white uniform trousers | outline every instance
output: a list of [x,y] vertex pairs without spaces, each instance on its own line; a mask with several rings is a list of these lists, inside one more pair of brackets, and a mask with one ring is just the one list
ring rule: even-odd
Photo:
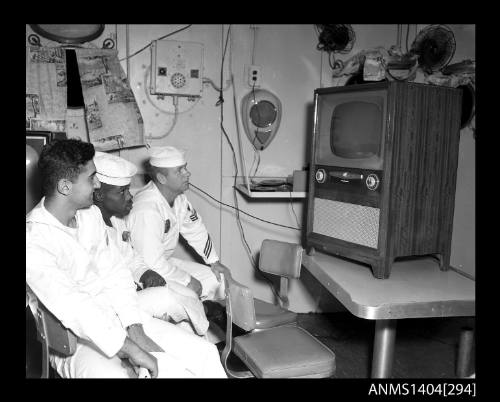
[[[224,291],[225,287],[222,274],[220,283],[212,271],[208,266],[191,261],[183,260],[173,257],[168,258],[168,263],[187,273],[198,280],[202,286],[202,293],[200,298],[202,301],[207,300],[223,300],[225,297]],[[185,286],[188,284],[176,277],[175,272],[167,277],[163,277],[168,281],[175,281]],[[159,270],[158,273],[163,274]]]
[[[166,352],[158,363],[159,371],[158,378],[227,378],[221,363],[218,351],[215,345],[170,323],[154,318],[149,317],[144,319],[144,332]],[[76,351],[72,356],[64,358],[53,355],[49,356],[51,363],[61,377],[66,378],[134,378],[138,376],[116,356],[109,358],[103,354],[92,344],[83,340],[79,340]]]
[[188,288],[177,283],[168,281],[165,286],[151,287],[137,292],[139,307],[153,317],[161,319],[166,321],[170,320],[178,324],[182,323],[181,327],[189,331],[201,336],[205,335],[209,326],[204,309],[203,305],[195,292]]

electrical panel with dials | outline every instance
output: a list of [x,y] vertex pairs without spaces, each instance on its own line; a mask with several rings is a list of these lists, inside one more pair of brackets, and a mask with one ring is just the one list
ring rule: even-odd
[[153,95],[170,95],[196,97],[200,97],[203,89],[202,75],[203,71],[203,44],[194,42],[175,41],[165,40],[156,40],[151,42],[151,70],[150,93]]

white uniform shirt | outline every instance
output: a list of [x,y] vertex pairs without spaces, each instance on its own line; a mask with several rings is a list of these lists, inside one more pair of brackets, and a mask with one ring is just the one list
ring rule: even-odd
[[[139,299],[140,307],[151,315],[159,318],[164,314],[168,314],[168,316],[176,322],[180,322],[184,320],[189,320],[198,335],[205,335],[209,324],[204,311],[204,307],[194,292],[176,283],[166,282],[168,283],[160,288],[149,288],[138,293]],[[119,251],[125,260],[127,266],[131,271],[135,282],[140,284],[140,278],[145,271],[150,269],[145,263],[141,255],[134,250],[130,243],[130,234],[123,219],[113,216],[110,218],[113,227],[106,226],[110,240],[115,242]]]
[[135,251],[132,247],[130,239],[130,233],[126,226],[125,220],[113,216],[110,218],[113,228],[106,225],[106,229],[110,238],[114,241],[123,258],[127,261],[127,267],[131,270],[134,281],[138,284],[140,283],[140,278],[149,268],[145,263],[141,255]]
[[77,211],[76,216],[77,228],[70,228],[63,225],[49,212],[44,208],[45,197],[26,217],[26,282],[40,300],[62,323],[79,337],[93,342],[108,357],[114,356],[121,348],[126,336],[126,327],[134,323],[143,323],[144,317],[139,309],[135,286],[130,272],[113,243],[108,239],[100,210],[95,206]]
[[181,234],[203,259],[207,264],[211,264],[219,260],[211,239],[202,220],[184,194],[177,196],[172,207],[168,203],[154,183],[152,180],[135,194],[132,210],[126,218],[126,224],[130,231],[133,248],[142,255],[146,264],[166,278],[173,275],[177,278],[185,275],[185,280],[189,282],[189,274],[183,272],[168,262],[178,244],[179,236]]

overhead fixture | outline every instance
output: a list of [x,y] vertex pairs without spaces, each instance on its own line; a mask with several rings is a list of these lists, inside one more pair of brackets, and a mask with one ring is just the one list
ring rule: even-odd
[[91,41],[99,37],[104,31],[105,24],[29,24],[33,31],[38,34],[47,39],[59,42],[65,44],[79,44]]

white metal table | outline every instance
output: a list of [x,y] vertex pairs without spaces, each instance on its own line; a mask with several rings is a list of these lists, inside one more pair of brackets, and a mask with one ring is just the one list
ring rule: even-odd
[[376,279],[368,266],[323,253],[317,252],[311,256],[304,254],[302,264],[317,280],[355,316],[376,321],[371,376],[375,378],[387,378],[391,376],[396,330],[396,319],[463,316],[475,316],[475,282],[453,270],[441,271],[436,260],[430,257],[394,262],[389,279]]

